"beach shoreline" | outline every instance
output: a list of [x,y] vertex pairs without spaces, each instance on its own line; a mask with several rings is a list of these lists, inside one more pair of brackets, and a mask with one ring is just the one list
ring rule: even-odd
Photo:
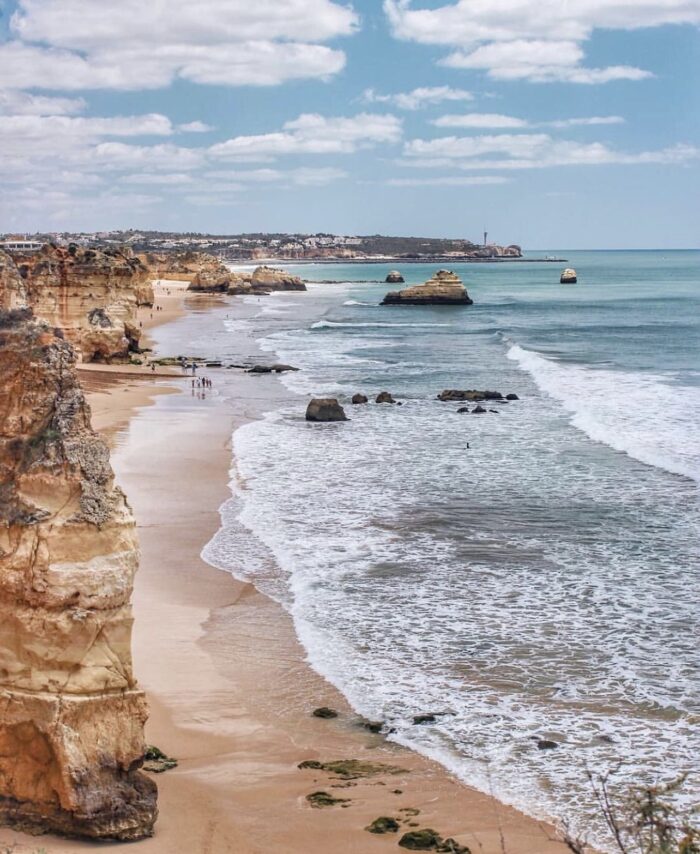
[[[181,374],[151,376],[147,368],[132,373],[104,368],[83,371],[96,428],[110,441],[117,478],[135,511],[143,556],[134,591],[134,669],[152,707],[146,739],[180,761],[177,769],[158,776],[160,817],[154,838],[138,843],[143,852],[283,852],[311,854],[330,851],[357,852],[396,850],[399,834],[373,835],[363,829],[381,815],[401,819],[401,833],[417,823],[480,851],[525,854],[563,851],[565,846],[552,842],[554,830],[457,781],[442,766],[365,729],[344,698],[308,665],[288,613],[253,587],[202,561],[201,551],[220,526],[219,508],[230,496],[231,432],[254,418],[283,392],[276,377],[226,376],[237,392],[225,400],[195,394]],[[2,829],[0,844],[15,845],[15,851],[77,852],[95,848],[95,844],[43,837],[36,840]],[[367,776],[345,780],[320,769],[299,770],[298,763],[308,761],[359,760],[384,767]],[[168,309],[144,319],[144,331],[185,316],[184,289],[158,289],[158,300],[169,298]],[[348,802],[321,809],[312,808],[306,797],[319,789]],[[313,708],[329,705],[340,714],[330,721],[311,716]]]

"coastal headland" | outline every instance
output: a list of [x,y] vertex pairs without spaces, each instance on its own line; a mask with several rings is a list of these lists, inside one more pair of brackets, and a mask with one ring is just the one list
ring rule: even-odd
[[[128,849],[158,852],[285,852],[309,854],[331,851],[347,852],[396,851],[402,833],[428,828],[473,850],[527,854],[564,851],[552,829],[458,782],[441,766],[393,742],[355,714],[341,695],[307,665],[288,613],[253,588],[204,563],[199,553],[220,525],[218,506],[229,497],[229,471],[236,478],[235,460],[231,460],[231,432],[288,394],[274,375],[251,376],[241,371],[227,371],[227,395],[197,393],[177,368],[152,371],[145,366],[87,365],[79,372],[93,412],[93,426],[109,441],[117,480],[130,498],[141,542],[141,563],[134,590],[133,666],[151,707],[145,740],[178,761],[178,766],[158,776],[160,817],[153,836]],[[162,333],[184,345],[189,312],[236,312],[237,300],[227,296],[189,293],[182,284],[156,282],[154,306],[138,309],[143,346],[152,344],[157,358]],[[18,853],[93,851],[94,844],[50,837],[36,839],[2,828],[0,842]],[[381,816],[395,819],[399,832],[370,833],[365,829]],[[241,341],[237,347],[249,359],[259,356],[254,341]],[[338,717],[314,717],[313,711],[324,706],[335,711]],[[215,368],[207,371],[217,389],[224,375]]]

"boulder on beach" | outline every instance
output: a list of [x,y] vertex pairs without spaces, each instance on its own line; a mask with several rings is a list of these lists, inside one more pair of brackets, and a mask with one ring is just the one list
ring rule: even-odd
[[433,277],[423,284],[388,293],[382,301],[382,305],[469,305],[474,304],[459,277],[453,272],[446,270],[439,270]]
[[377,396],[375,400],[376,403],[381,404],[385,403],[392,404],[396,402],[390,392],[385,391],[381,391]]
[[385,280],[385,283],[397,284],[398,283],[404,283],[405,280],[401,272],[396,270],[393,270],[388,273]]
[[562,271],[560,278],[560,283],[564,284],[567,283],[567,284],[571,283],[572,284],[577,282],[577,276],[576,271],[572,268],[567,268]]
[[307,421],[316,422],[324,422],[345,421],[349,420],[337,399],[327,398],[313,399],[309,402],[305,417]]
[[368,404],[368,398],[364,394],[358,393],[352,396],[351,403],[354,405]]

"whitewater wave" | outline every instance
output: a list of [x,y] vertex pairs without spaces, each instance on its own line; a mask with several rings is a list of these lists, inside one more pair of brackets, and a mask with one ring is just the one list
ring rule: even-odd
[[352,299],[348,299],[342,304],[345,306],[360,306],[373,307],[378,305],[377,303],[365,302]]
[[627,372],[561,363],[512,343],[506,355],[530,374],[541,389],[557,400],[572,414],[571,423],[591,438],[644,463],[700,482],[700,444],[697,440],[697,425],[700,421],[700,389],[696,387],[673,385],[675,377]]

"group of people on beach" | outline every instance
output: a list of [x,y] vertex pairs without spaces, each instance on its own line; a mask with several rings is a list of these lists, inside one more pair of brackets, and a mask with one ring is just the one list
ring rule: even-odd
[[207,377],[203,377],[199,378],[192,378],[192,388],[212,388],[213,384],[211,380]]

